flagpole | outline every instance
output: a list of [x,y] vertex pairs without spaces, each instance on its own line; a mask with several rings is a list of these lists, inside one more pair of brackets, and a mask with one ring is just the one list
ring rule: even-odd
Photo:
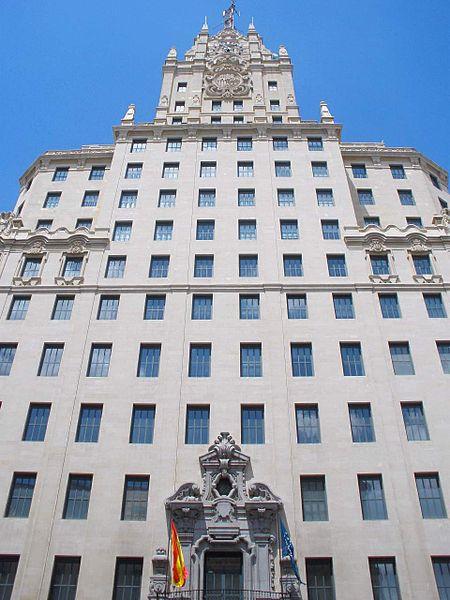
[[280,590],[283,595],[282,576],[282,552],[281,537],[280,522],[280,518],[278,514],[277,516],[277,532],[278,542],[279,564],[280,575],[279,579],[280,585]]
[[167,546],[167,555],[166,568],[165,583],[164,590],[166,597],[168,593],[168,581],[170,569],[170,562],[169,558],[170,554],[171,534],[171,529],[170,524],[172,519],[171,517],[169,524],[169,528]]

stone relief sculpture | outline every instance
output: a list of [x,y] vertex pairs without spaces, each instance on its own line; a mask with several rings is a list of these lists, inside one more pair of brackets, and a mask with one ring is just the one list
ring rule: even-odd
[[208,49],[204,79],[206,95],[210,97],[223,98],[248,97],[251,92],[251,85],[249,67],[249,62],[246,56],[246,49],[243,42],[245,38],[234,29],[225,29],[210,39]]
[[12,233],[13,229],[20,227],[21,225],[20,219],[12,212],[0,212],[0,235],[7,236]]

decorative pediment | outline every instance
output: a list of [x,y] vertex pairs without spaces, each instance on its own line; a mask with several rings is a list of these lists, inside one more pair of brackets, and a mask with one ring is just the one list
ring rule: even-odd
[[248,43],[245,37],[240,34],[234,29],[225,29],[209,40],[206,61],[206,66],[204,78],[205,93],[208,97],[217,98],[238,98],[249,97],[251,93],[251,83],[249,67],[249,60]]

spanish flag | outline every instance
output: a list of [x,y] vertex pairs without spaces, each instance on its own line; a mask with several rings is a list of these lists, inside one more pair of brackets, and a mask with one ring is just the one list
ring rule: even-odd
[[171,522],[171,537],[172,559],[172,583],[177,587],[183,587],[188,576],[188,572],[185,566],[183,554],[180,543],[177,530],[173,519]]

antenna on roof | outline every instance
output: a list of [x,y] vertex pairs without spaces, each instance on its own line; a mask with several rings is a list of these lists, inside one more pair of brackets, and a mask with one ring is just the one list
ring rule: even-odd
[[231,0],[231,4],[229,8],[223,11],[222,15],[224,19],[224,27],[227,29],[235,29],[235,14],[240,15],[236,8],[235,0]]

